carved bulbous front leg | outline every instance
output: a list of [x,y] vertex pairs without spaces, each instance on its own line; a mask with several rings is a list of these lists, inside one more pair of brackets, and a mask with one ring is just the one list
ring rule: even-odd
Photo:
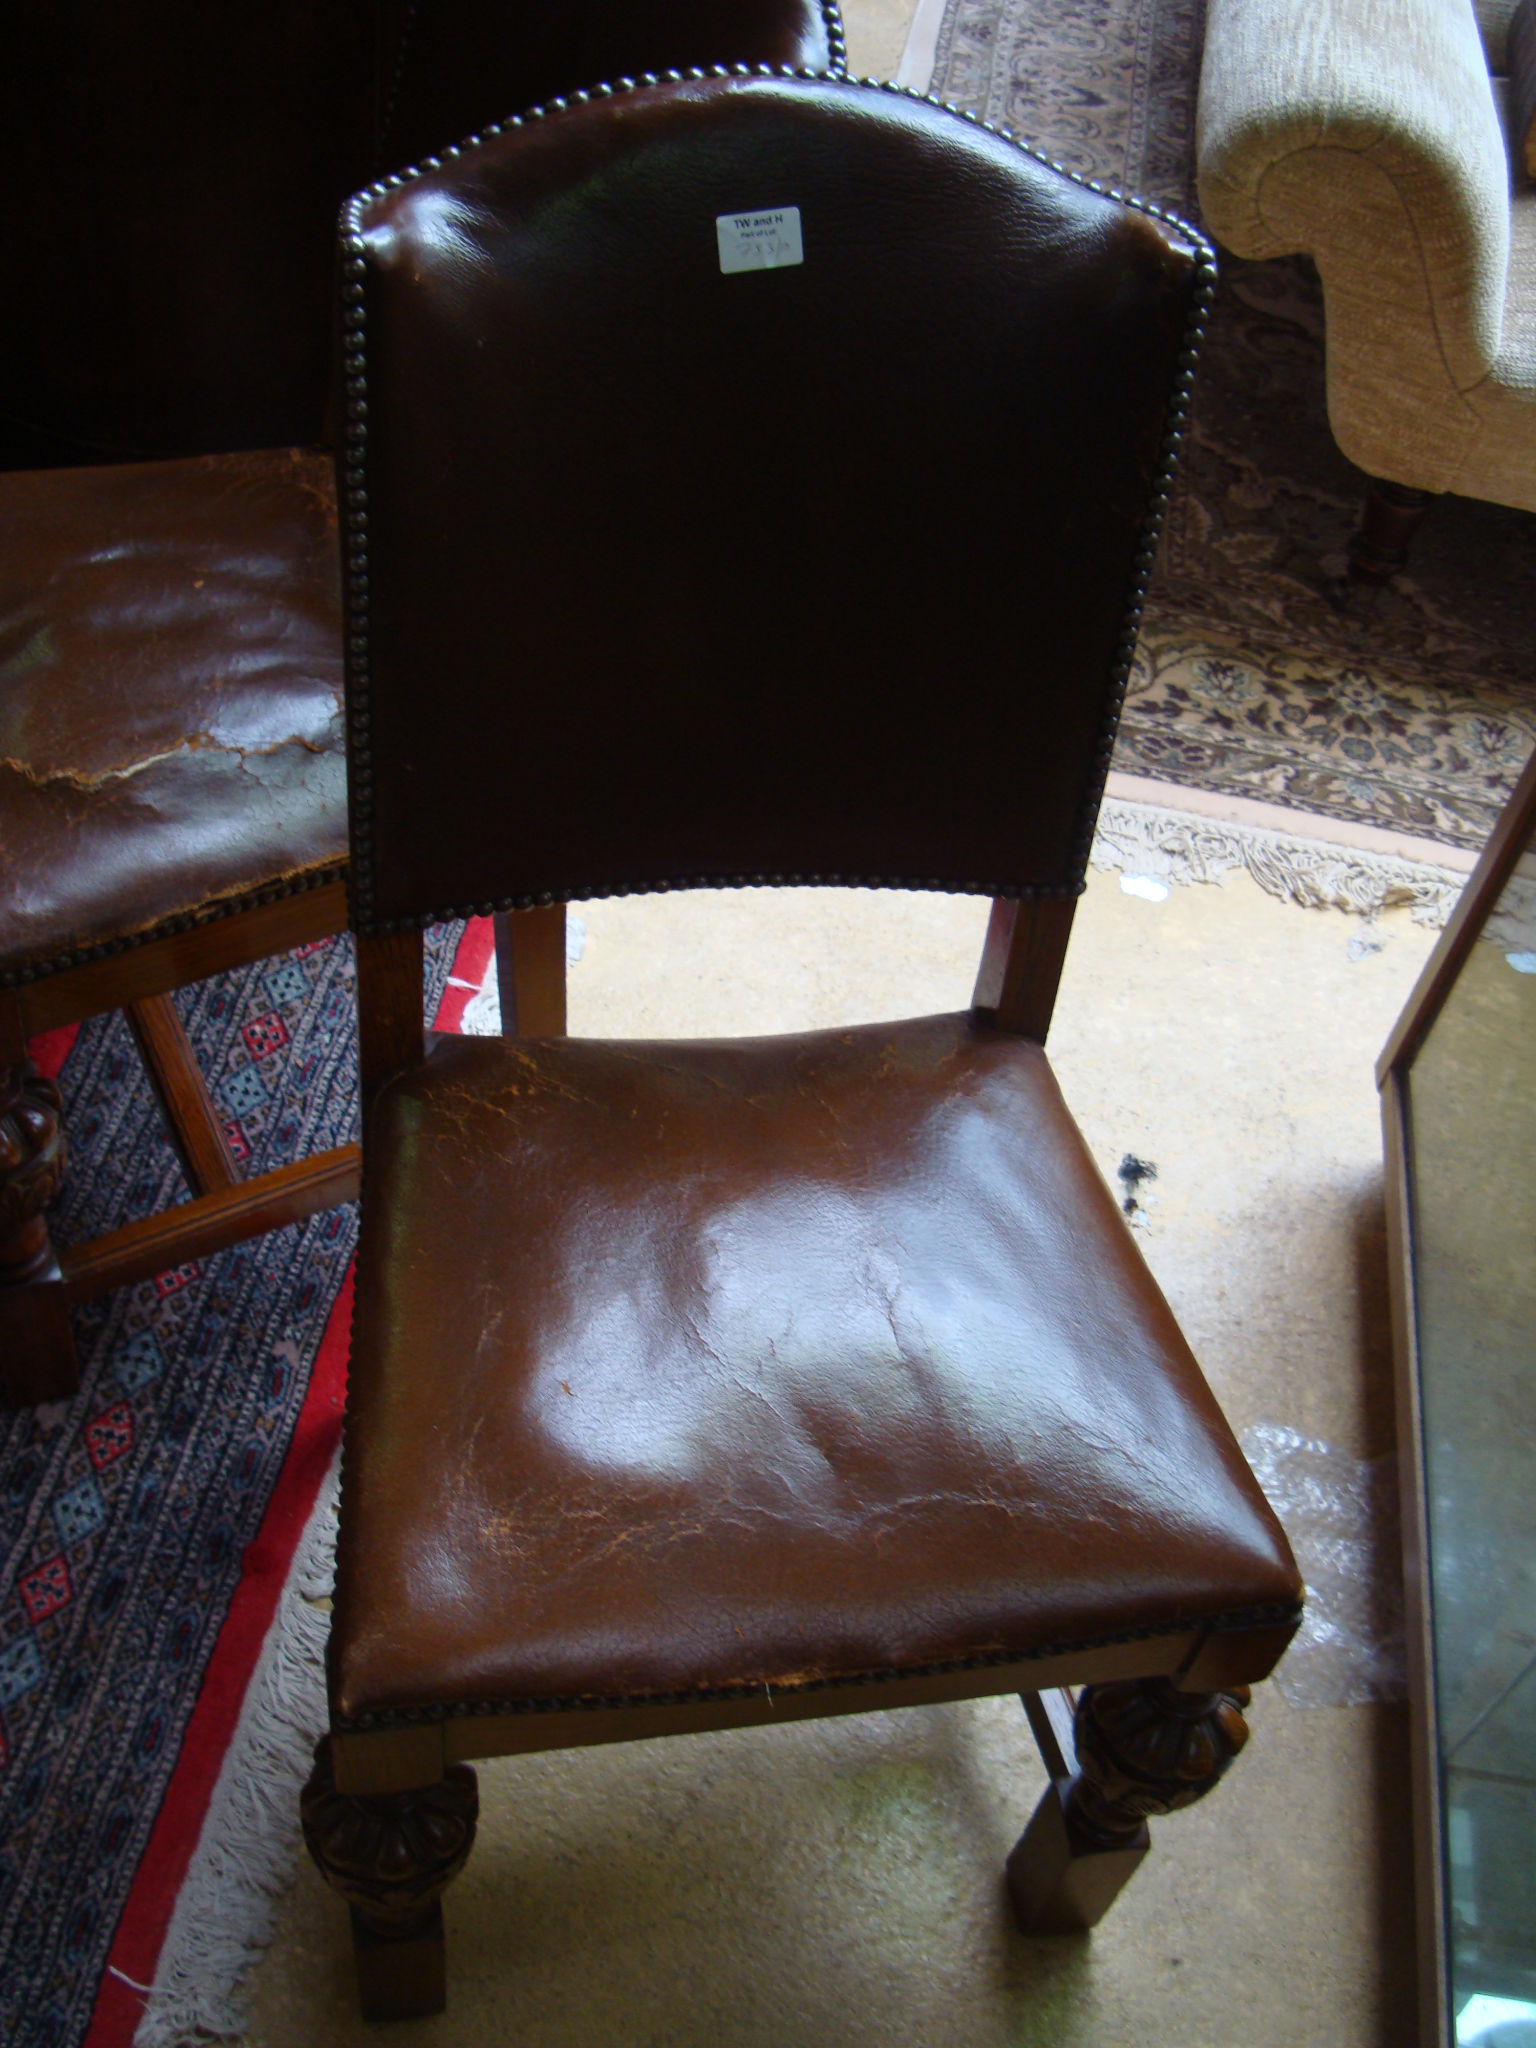
[[1167,1814],[1194,1803],[1213,1788],[1247,1740],[1248,1730],[1241,1711],[1252,1697],[1247,1687],[1212,1693],[1182,1693],[1161,1679],[1089,1686],[1079,1698],[1074,1724],[1079,1772],[1067,1801],[1069,1818],[1084,1835],[1113,1843],[1136,1833],[1150,1816]]
[[27,1058],[0,1076],[0,1273],[7,1281],[28,1279],[47,1259],[38,1247],[46,1242],[46,1230],[40,1230],[41,1212],[61,1184],[67,1153],[62,1123],[62,1104],[57,1084],[41,1076],[34,1062]]
[[300,1801],[305,1845],[324,1876],[349,1904],[362,2014],[369,2019],[424,2017],[444,2009],[446,1995],[441,1894],[463,1866],[473,1844],[478,1813],[477,1776],[468,1764],[451,1765],[437,1784],[397,1794],[345,1795],[335,1789],[328,1736],[317,1745],[315,1767]]
[[1082,1931],[1098,1923],[1151,1846],[1146,1820],[1191,1805],[1214,1787],[1248,1739],[1242,1711],[1251,1698],[1248,1687],[1201,1693],[1181,1693],[1166,1677],[1088,1686],[1079,1697],[1073,1723],[1078,1769],[1071,1778],[1052,1782],[1008,1862],[1008,1880],[1019,1924],[1028,1934]]
[[0,1073],[0,1355],[4,1360],[3,1400],[10,1406],[68,1397],[78,1388],[78,1372],[66,1313],[63,1281],[43,1212],[62,1182],[67,1153],[59,1091],[53,1082],[42,1077],[33,1062],[24,1058]]

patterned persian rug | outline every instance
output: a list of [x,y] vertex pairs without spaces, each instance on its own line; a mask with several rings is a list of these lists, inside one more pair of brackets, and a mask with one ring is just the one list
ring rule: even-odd
[[[354,1246],[355,1212],[345,1207],[83,1306],[75,1316],[83,1385],[76,1399],[0,1416],[0,1913],[0,2039],[10,2048],[70,2048],[85,2035],[114,1931],[173,1770],[211,1653],[287,1451],[315,1353]],[[357,1122],[351,941],[340,937],[182,991],[177,1003],[239,1152],[255,1171],[347,1140]],[[187,1192],[123,1019],[114,1014],[83,1026],[61,1070],[72,1158],[54,1228],[66,1244],[156,1209]],[[429,951],[429,1014],[448,974],[458,928],[444,928]]]
[[[1362,478],[1336,449],[1325,418],[1322,296],[1312,267],[1300,259],[1258,264],[1226,257],[1115,764],[1123,772],[1394,829],[1464,847],[1479,848],[1536,738],[1536,516],[1448,496],[1431,509],[1404,575],[1377,593],[1344,582],[1344,550],[1361,502]],[[1199,219],[1194,193],[1194,117],[1203,29],[1203,0],[949,0],[938,34],[931,91],[1022,136],[1068,167]]]

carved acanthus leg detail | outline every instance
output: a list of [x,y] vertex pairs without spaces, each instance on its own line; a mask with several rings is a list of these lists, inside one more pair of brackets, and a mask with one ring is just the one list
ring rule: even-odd
[[75,1391],[79,1381],[65,1309],[63,1283],[43,1212],[61,1184],[67,1155],[58,1088],[27,1058],[0,1072],[0,1341],[0,1352],[6,1360],[4,1398],[11,1405],[65,1397]]
[[1252,1697],[1247,1687],[1212,1693],[1180,1693],[1167,1678],[1089,1686],[1079,1698],[1074,1725],[1079,1772],[1068,1799],[1068,1817],[1085,1834],[1112,1842],[1136,1833],[1150,1816],[1167,1814],[1194,1803],[1212,1789],[1247,1741],[1248,1730],[1241,1711]]
[[1008,1878],[1019,1925],[1031,1934],[1079,1931],[1097,1924],[1151,1846],[1146,1820],[1191,1805],[1214,1787],[1248,1739],[1242,1711],[1251,1698],[1247,1687],[1208,1693],[1180,1693],[1166,1677],[1088,1686],[1078,1699],[1073,1726],[1078,1769],[1069,1779],[1054,1779],[1008,1863]]
[[42,1077],[32,1060],[24,1060],[0,1077],[0,1271],[9,1281],[27,1278],[46,1258],[38,1258],[38,1242],[46,1243],[46,1233],[38,1231],[42,1211],[61,1184],[66,1158],[59,1091],[55,1083]]
[[444,2009],[445,1987],[441,1893],[464,1865],[473,1843],[478,1813],[477,1776],[467,1764],[452,1765],[437,1784],[407,1792],[365,1796],[339,1793],[334,1786],[328,1737],[317,1746],[315,1768],[300,1801],[305,1844],[322,1873],[349,1904],[363,2017],[371,2019],[422,2017]]

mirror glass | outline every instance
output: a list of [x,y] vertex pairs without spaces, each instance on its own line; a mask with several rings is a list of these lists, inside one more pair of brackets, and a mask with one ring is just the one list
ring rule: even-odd
[[1410,1190],[1425,1462],[1442,1832],[1453,2006],[1452,2039],[1489,2048],[1536,2048],[1536,854],[1529,843],[1407,1075]]

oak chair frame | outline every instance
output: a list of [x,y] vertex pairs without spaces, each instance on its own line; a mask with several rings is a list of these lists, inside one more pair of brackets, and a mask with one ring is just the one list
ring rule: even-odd
[[[881,1681],[878,1704],[896,1708],[1018,1691],[1050,1782],[1006,1866],[1017,1924],[1028,1934],[1082,1933],[1099,1923],[1150,1850],[1148,1819],[1195,1803],[1214,1787],[1245,1743],[1249,1682],[1266,1676],[1294,1629],[1294,1619],[1276,1618],[1272,1626],[1223,1637],[1201,1629],[993,1666]],[[869,1709],[869,1690],[846,1683],[782,1693],[527,1715],[488,1713],[324,1736],[302,1806],[310,1854],[350,1907],[362,2011],[370,2020],[427,2016],[447,2003],[441,1894],[470,1854],[478,1807],[471,1759],[662,1735],[761,1726]],[[971,1005],[1002,1029],[1044,1043],[1067,954],[1077,899],[993,902]],[[363,1114],[388,1081],[422,1062],[430,1040],[422,1025],[423,953],[421,932],[410,930],[357,938]],[[566,1006],[565,904],[496,914],[503,1032],[531,1036],[563,1036]]]
[[[1083,1931],[1098,1921],[1148,1851],[1147,1817],[1191,1805],[1217,1782],[1247,1738],[1241,1712],[1251,1682],[1269,1675],[1299,1618],[1291,1607],[1253,1613],[1242,1629],[1226,1633],[1201,1622],[1064,1651],[880,1677],[877,1685],[826,1681],[767,1696],[751,1691],[654,1697],[642,1703],[542,1701],[536,1713],[479,1705],[472,1712],[392,1714],[339,1726],[322,1739],[302,1807],[307,1844],[323,1874],[349,1903],[364,2016],[380,2019],[429,2015],[445,2004],[441,1893],[469,1855],[478,1804],[469,1759],[946,1701],[1018,1691],[1051,1781],[1007,1868],[1018,1923],[1028,1933]],[[460,912],[449,906],[393,922],[376,907],[368,859],[353,858],[363,1119],[387,1082],[424,1060],[422,926]],[[994,898],[971,1007],[994,1027],[1043,1044],[1063,971],[1081,879]],[[565,1031],[565,903],[526,894],[474,907],[499,914],[497,950],[505,1032],[556,1037]],[[1134,649],[1134,628],[1167,489],[1165,467],[1136,564],[1125,636],[1115,651],[1110,730]],[[343,337],[357,410],[342,486],[365,490],[366,380],[361,332]],[[362,246],[355,227],[358,200],[343,225],[343,304],[362,301]],[[367,619],[368,539],[362,525],[351,538],[357,620]],[[372,798],[366,768],[352,786],[354,849],[368,843]],[[1107,732],[1080,822],[1080,878],[1108,755]],[[1192,338],[1163,449],[1171,467],[1192,376]],[[361,691],[350,705],[362,762],[372,747]],[[343,316],[361,328],[361,308]]]

